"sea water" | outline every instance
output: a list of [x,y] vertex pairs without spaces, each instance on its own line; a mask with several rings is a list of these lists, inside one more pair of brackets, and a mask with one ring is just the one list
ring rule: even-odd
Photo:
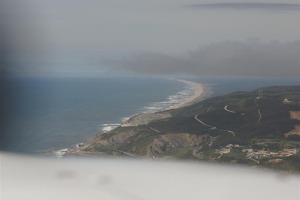
[[[160,111],[169,108],[173,105],[177,104],[193,95],[196,90],[191,85],[183,83],[174,79],[146,77],[128,77],[70,78],[41,78],[36,77],[18,78],[5,78],[0,79],[0,104],[1,108],[0,135],[0,150],[23,153],[40,153],[58,150],[59,149],[73,147],[77,144],[86,140],[94,137],[96,133],[110,130],[127,118],[135,114]],[[239,90],[246,91],[252,90],[258,87],[273,85],[300,85],[299,78],[234,78],[212,77],[203,77],[199,78],[189,79],[198,82],[203,83],[213,91],[213,96],[225,94]]]
[[118,124],[127,117],[143,112],[154,112],[165,109],[191,95],[194,92],[188,86],[178,81],[160,78],[134,77],[111,77],[89,78],[22,78],[11,78],[1,79],[1,127],[0,146],[1,150],[25,153],[36,153],[71,147],[80,142],[84,142],[88,139],[94,137],[96,133],[110,129]]

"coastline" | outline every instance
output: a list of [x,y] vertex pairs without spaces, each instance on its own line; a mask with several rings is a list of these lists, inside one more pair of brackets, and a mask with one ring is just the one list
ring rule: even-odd
[[194,94],[182,102],[179,103],[170,107],[170,109],[176,109],[191,105],[200,101],[210,95],[209,91],[210,90],[203,85],[203,84],[192,81],[182,80],[176,79],[176,81],[182,82],[186,84],[193,85],[193,86],[195,89],[195,90]]
[[[188,85],[189,89],[192,88],[193,92],[193,93],[186,98],[185,98],[180,102],[163,109],[156,112],[148,113],[142,113],[136,114],[132,116],[125,121],[122,122],[120,126],[123,127],[131,127],[140,125],[144,125],[156,120],[160,120],[171,117],[171,116],[168,112],[168,110],[172,110],[177,109],[191,105],[198,102],[202,100],[209,95],[211,90],[210,90],[206,87],[203,86],[203,84],[191,81],[175,79],[175,81],[181,82],[187,85]],[[104,131],[104,133],[110,132],[108,131]]]
[[[203,84],[191,81],[175,79],[178,81],[189,85],[194,88],[194,94],[189,97],[183,101],[171,106],[168,108],[154,113],[150,113],[146,114],[140,113],[130,117],[127,121],[122,122],[118,126],[114,127],[116,128],[120,126],[124,127],[129,126],[137,126],[140,124],[133,124],[129,123],[129,120],[142,115],[154,115],[159,113],[166,112],[169,110],[173,109],[177,109],[185,107],[201,101],[202,100],[210,96],[212,92],[211,92],[210,88],[203,85]],[[91,139],[90,142],[85,143],[85,144],[81,143],[79,144],[82,144],[82,147],[78,147],[68,149],[68,151],[65,156],[87,156],[92,154],[89,152],[85,152],[84,149],[91,145],[95,139]],[[114,130],[114,128],[110,129],[106,129],[108,130],[101,133],[108,133]],[[144,118],[148,118],[146,117],[141,117]]]
[[[142,121],[144,122],[143,125],[144,124],[148,123],[151,118],[155,120],[156,119],[162,119],[168,117],[166,116],[162,116],[158,117],[159,113],[164,113],[169,110],[174,109],[176,109],[191,105],[200,101],[210,96],[212,92],[211,91],[209,87],[207,87],[200,83],[186,80],[176,79],[172,79],[170,80],[180,82],[185,84],[187,88],[180,92],[179,92],[175,95],[170,96],[169,98],[170,100],[170,97],[176,96],[179,94],[186,97],[181,99],[181,101],[172,104],[167,101],[168,102],[163,102],[161,103],[171,104],[171,105],[158,110],[154,110],[149,112],[141,112],[133,115],[129,117],[127,117],[119,123],[115,124],[107,124],[103,125],[102,131],[103,133],[107,133],[111,131],[120,126],[122,127],[135,126],[142,124]],[[186,90],[192,90],[192,93],[188,95],[184,94],[181,94],[186,92]],[[170,102],[171,100],[172,102],[173,98],[171,98]]]

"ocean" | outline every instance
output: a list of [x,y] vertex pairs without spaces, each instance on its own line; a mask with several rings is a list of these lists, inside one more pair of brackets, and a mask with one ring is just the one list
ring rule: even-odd
[[[1,108],[0,139],[0,150],[21,153],[37,154],[54,151],[60,149],[73,147],[77,144],[93,138],[96,134],[104,130],[109,130],[120,123],[127,118],[135,114],[145,112],[154,112],[163,110],[184,100],[194,94],[194,88],[189,85],[174,79],[147,77],[110,77],[88,78],[69,77],[67,78],[15,77],[13,78],[4,78],[0,79],[0,104]],[[300,85],[299,78],[236,78],[202,77],[189,80],[205,84],[213,91],[212,97],[240,90],[247,91],[263,86],[276,85]]]
[[153,112],[165,109],[193,93],[186,85],[180,82],[168,79],[139,77],[102,77],[100,78],[8,78],[1,81],[1,131],[0,146],[1,150],[23,153],[40,153],[58,149],[71,147],[80,142],[84,142],[88,139],[92,138],[103,129],[108,128],[113,124],[119,123],[127,117],[143,112]]

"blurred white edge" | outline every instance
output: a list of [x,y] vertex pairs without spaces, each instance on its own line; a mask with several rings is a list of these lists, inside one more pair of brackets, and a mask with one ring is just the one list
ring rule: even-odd
[[0,172],[0,200],[58,200],[62,199],[66,200],[70,199],[75,200],[80,199],[97,200],[101,199],[108,200],[122,199],[127,200],[161,200],[191,200],[195,199],[208,200],[242,200],[264,199],[281,200],[285,199],[292,200],[300,200],[300,178],[299,174],[290,174],[271,170],[257,169],[242,166],[230,165],[224,165],[217,163],[200,162],[166,161],[156,161],[137,159],[113,158],[71,158],[57,159],[46,157],[37,157],[11,154],[0,152],[1,165]]

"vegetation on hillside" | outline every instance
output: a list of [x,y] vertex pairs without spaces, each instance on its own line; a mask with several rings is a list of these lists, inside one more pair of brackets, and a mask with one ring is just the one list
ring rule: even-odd
[[160,158],[185,159],[206,160],[222,162],[241,163],[291,171],[300,171],[299,149],[300,147],[300,132],[297,128],[300,124],[300,120],[290,115],[292,111],[294,116],[300,115],[300,86],[276,86],[260,88],[251,92],[237,92],[222,96],[207,99],[195,104],[182,108],[164,111],[164,115],[168,114],[170,117],[158,119],[140,125],[130,126],[121,126],[108,133],[99,135],[94,141],[85,151],[99,151],[114,155],[141,156],[139,157]]

